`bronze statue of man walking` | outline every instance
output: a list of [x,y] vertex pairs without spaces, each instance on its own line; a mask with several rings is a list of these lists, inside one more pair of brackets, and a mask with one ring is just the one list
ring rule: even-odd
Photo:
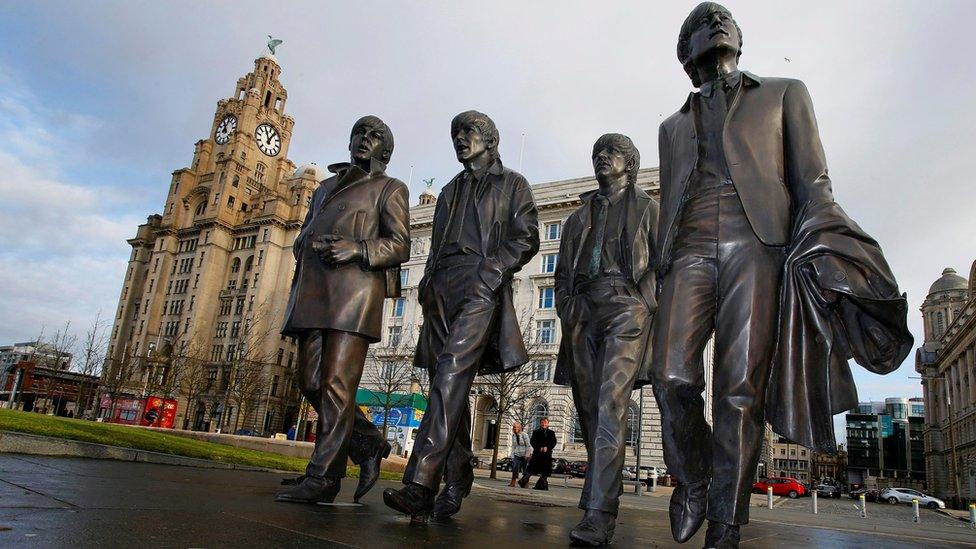
[[410,243],[409,228],[408,189],[404,183],[385,174],[385,168],[392,155],[394,144],[392,130],[376,116],[365,116],[355,123],[350,138],[351,162],[328,166],[335,175],[320,182],[313,194],[302,229],[292,246],[297,262],[282,333],[298,338],[300,389],[319,415],[314,452],[303,476],[292,486],[278,493],[276,501],[307,503],[330,502],[337,496],[349,457],[362,468],[354,499],[360,499],[378,480],[381,460],[389,454],[391,447],[354,402],[362,374],[369,344],[380,341],[384,299],[398,296],[399,265],[409,258]]
[[[822,452],[834,450],[832,415],[857,405],[856,393],[847,360],[852,357],[872,371],[883,374],[894,370],[911,349],[912,339],[906,324],[907,308],[878,246],[835,204],[811,100],[802,81],[782,78],[761,78],[737,68],[743,37],[728,9],[708,1],[695,8],[681,26],[677,56],[699,91],[691,94],[680,110],[662,123],[660,133],[661,210],[659,236],[661,289],[653,333],[652,383],[661,414],[665,462],[680,483],[671,497],[671,533],[678,542],[688,541],[708,518],[705,547],[738,547],[739,526],[748,522],[750,489],[756,469],[766,419],[778,434]],[[704,419],[702,393],[706,385],[701,352],[713,331],[715,340],[711,428]]]
[[[417,292],[425,315],[414,363],[429,372],[430,392],[428,407],[420,425],[400,490],[388,489],[383,494],[386,505],[424,521],[431,512],[436,517],[448,517],[458,512],[463,498],[469,493],[473,480],[469,394],[476,374],[502,372],[525,364],[528,360],[512,299],[512,277],[537,253],[540,242],[536,206],[528,183],[523,176],[503,166],[498,154],[499,134],[494,122],[484,113],[469,111],[457,115],[451,123],[451,135],[458,160],[465,168],[444,187],[435,207],[430,254]],[[446,486],[434,502],[443,475]]]
[[595,546],[608,544],[612,541],[622,485],[621,473],[625,456],[627,418],[632,390],[648,381],[650,357],[647,341],[656,304],[656,232],[658,221],[658,204],[636,185],[641,156],[629,137],[619,134],[605,134],[593,146],[592,161],[599,188],[581,195],[582,205],[568,217],[563,230],[555,276],[556,306],[564,329],[554,383],[571,385],[588,457],[587,473],[579,504],[585,511],[584,519],[569,534],[575,544]]

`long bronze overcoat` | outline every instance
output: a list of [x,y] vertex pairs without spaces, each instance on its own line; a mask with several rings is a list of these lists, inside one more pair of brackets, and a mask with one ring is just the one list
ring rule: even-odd
[[[626,265],[635,284],[648,309],[648,320],[644,330],[644,344],[641,356],[638,360],[639,368],[634,388],[650,383],[650,368],[652,355],[650,347],[650,332],[652,319],[657,309],[656,290],[656,270],[657,264],[656,241],[659,212],[659,204],[638,187],[632,184],[624,199],[627,205],[623,242],[627,243],[630,252]],[[563,228],[555,277],[555,294],[557,311],[563,320],[566,303],[575,293],[576,271],[583,245],[591,227],[592,201],[598,191],[594,190],[581,195],[584,204],[568,216]],[[572,344],[568,336],[571,331],[564,321],[554,383],[562,385],[570,385],[570,370],[573,363]]]
[[[787,254],[780,291],[779,325],[768,328],[778,334],[778,344],[766,393],[765,414],[777,433],[820,452],[835,450],[832,416],[857,404],[856,388],[847,361],[851,358],[875,373],[888,373],[897,368],[910,350],[913,338],[906,328],[907,305],[877,243],[849,218],[835,202],[810,95],[800,80],[781,78],[762,78],[743,71],[742,86],[729,108],[723,131],[723,144],[728,168],[747,217],[757,237],[766,245],[784,246]],[[659,246],[661,253],[660,277],[668,270],[683,197],[699,156],[692,93],[682,108],[661,124],[659,136],[661,195]],[[823,293],[836,292],[839,301],[827,305]]]
[[[293,245],[294,254],[297,261],[282,332],[289,336],[308,330],[331,329],[359,333],[374,343],[381,339],[384,299],[396,295],[395,287],[400,264],[409,258],[410,248],[409,223],[409,191],[404,183],[385,174],[385,165],[374,159],[369,173],[346,163],[328,166],[336,174],[321,182],[314,192],[303,226]],[[335,234],[363,243],[366,257],[361,261],[338,265],[327,265],[312,248],[314,237]]]
[[[478,186],[477,211],[483,259],[478,267],[480,279],[498,295],[498,312],[494,325],[484,328],[494,330],[479,370],[480,374],[498,373],[526,364],[528,358],[517,314],[514,307],[511,282],[514,275],[537,253],[540,243],[537,210],[529,184],[522,175],[504,167],[499,159],[486,172],[485,184]],[[460,172],[444,187],[436,203],[433,221],[432,239],[424,276],[417,289],[422,297],[426,291],[437,291],[427,285],[440,257],[444,235],[453,214],[450,207],[464,172]],[[437,363],[426,329],[426,321],[419,337],[414,366],[427,368]]]

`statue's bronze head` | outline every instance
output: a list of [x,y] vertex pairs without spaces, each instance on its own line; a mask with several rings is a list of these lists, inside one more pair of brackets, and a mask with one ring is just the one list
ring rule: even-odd
[[605,176],[615,176],[619,173],[626,173],[628,182],[632,184],[636,183],[637,175],[640,165],[640,153],[630,138],[624,135],[616,133],[608,133],[600,137],[593,146],[592,159],[595,173],[598,178]]
[[717,50],[723,50],[730,53],[734,52],[737,60],[741,54],[742,42],[742,34],[730,11],[720,4],[712,2],[703,2],[693,9],[681,26],[677,47],[677,57],[696,88],[701,85],[695,66],[695,60],[707,55],[714,55]]
[[498,158],[499,133],[495,124],[489,116],[477,111],[471,110],[460,113],[451,122],[451,134],[458,161],[463,162],[468,162],[482,154],[488,154],[490,159],[494,160]]
[[354,125],[351,131],[349,149],[353,160],[365,160],[374,158],[386,164],[390,161],[394,148],[394,139],[392,131],[380,118],[372,115],[368,115],[359,119]]

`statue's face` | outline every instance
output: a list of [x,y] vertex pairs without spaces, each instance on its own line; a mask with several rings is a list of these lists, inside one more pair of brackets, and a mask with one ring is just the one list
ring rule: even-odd
[[627,170],[627,161],[624,153],[612,144],[608,144],[600,149],[594,154],[592,159],[594,171],[597,177],[617,178],[625,174]]
[[487,142],[479,127],[472,123],[465,123],[458,128],[453,137],[453,141],[458,161],[464,163],[470,162],[488,153]]
[[382,160],[383,150],[383,141],[385,137],[385,128],[373,126],[366,124],[362,124],[355,129],[351,137],[349,147],[351,155],[354,160],[361,161],[368,160],[374,158]]
[[738,53],[741,39],[738,29],[730,13],[723,10],[713,9],[699,21],[696,29],[692,34],[689,42],[692,60],[695,60],[717,49],[723,49]]

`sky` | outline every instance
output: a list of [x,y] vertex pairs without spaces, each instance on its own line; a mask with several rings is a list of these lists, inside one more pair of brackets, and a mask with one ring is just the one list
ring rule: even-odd
[[[597,136],[613,130],[633,137],[646,167],[656,166],[658,124],[682,105],[692,86],[675,58],[677,31],[695,2],[496,1],[492,2],[167,2],[117,1],[68,2],[0,0],[0,317],[0,344],[51,334],[67,320],[82,333],[97,315],[113,315],[130,249],[126,241],[149,214],[161,212],[172,171],[190,164],[194,141],[208,137],[217,100],[232,96],[237,79],[252,69],[270,34],[285,41],[276,51],[288,97],[286,111],[296,119],[289,155],[295,163],[345,161],[349,127],[363,114],[379,114],[396,133],[396,150],[388,172],[410,183],[413,198],[423,189],[422,179],[434,177],[435,191],[459,170],[450,145],[449,124],[455,113],[474,108],[490,114],[500,128],[502,161],[537,183],[591,174],[590,149]],[[911,329],[921,342],[920,306],[931,283],[949,266],[966,278],[976,254],[971,165],[976,148],[976,64],[971,53],[975,2],[738,1],[726,3],[744,32],[741,67],[761,76],[802,78],[813,98],[837,201],[883,248],[902,289],[908,293]],[[862,401],[921,394],[911,355],[897,372],[881,377],[854,366]]]

